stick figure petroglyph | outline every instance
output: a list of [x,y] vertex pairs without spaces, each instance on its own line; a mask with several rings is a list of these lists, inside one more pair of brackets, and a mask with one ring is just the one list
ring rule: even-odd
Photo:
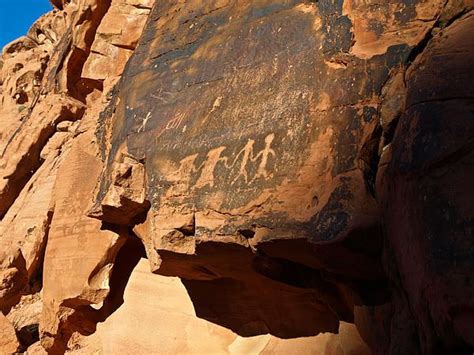
[[275,135],[272,133],[267,135],[265,139],[265,145],[264,149],[257,154],[252,160],[252,162],[256,162],[261,156],[261,160],[256,173],[252,180],[249,182],[251,183],[259,178],[264,178],[264,179],[273,177],[273,174],[267,172],[266,167],[270,155],[274,157],[276,156],[275,150],[271,149],[271,145],[274,139]]
[[253,139],[249,139],[247,143],[244,147],[236,156],[231,166],[228,166],[228,168],[232,168],[242,155],[242,158],[237,176],[233,180],[231,184],[235,183],[242,177],[247,184],[248,178],[247,165],[249,161],[253,163],[258,161],[261,157],[261,160],[255,175],[249,183],[253,182],[260,177],[265,179],[270,178],[274,175],[267,172],[266,167],[270,156],[276,157],[275,151],[270,147],[274,139],[275,135],[272,133],[267,135],[265,139],[265,146],[263,150],[259,152],[254,156],[254,149],[253,149],[255,142]]
[[142,131],[142,130],[145,131],[146,125],[148,121],[151,117],[151,112],[148,112],[147,116],[143,119],[142,123],[137,132],[138,133]]
[[247,184],[248,180],[247,167],[248,162],[251,158],[253,154],[253,146],[255,142],[253,139],[248,139],[247,143],[246,144],[242,150],[236,155],[234,160],[232,164],[227,168],[232,168],[236,163],[239,159],[239,158],[242,154],[242,159],[238,173],[231,183],[231,185],[238,181],[241,176]]

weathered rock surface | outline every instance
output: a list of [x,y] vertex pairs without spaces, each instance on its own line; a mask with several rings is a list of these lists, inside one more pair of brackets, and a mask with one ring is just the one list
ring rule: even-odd
[[9,354],[17,352],[19,348],[19,343],[15,333],[15,329],[13,326],[3,314],[0,314],[0,348],[3,353]]
[[23,351],[29,353],[241,353],[398,354],[471,353],[474,343],[472,192],[474,15],[472,0],[421,0],[390,2],[347,0],[261,0],[163,1],[143,0],[53,0],[55,10],[38,19],[26,35],[6,46],[0,60],[0,308],[0,353]]
[[460,19],[434,36],[425,49],[415,60],[406,75],[407,89],[406,107],[403,113],[391,144],[384,152],[386,164],[380,175],[380,196],[383,204],[387,235],[387,253],[392,258],[399,276],[399,282],[412,309],[416,328],[420,334],[419,342],[424,353],[435,353],[442,344],[455,347],[459,344],[473,344],[474,287],[470,281],[473,275],[474,245],[472,237],[473,232],[474,210],[472,200],[474,193],[473,185],[474,91],[474,71],[471,64],[474,59],[474,16],[471,14]]

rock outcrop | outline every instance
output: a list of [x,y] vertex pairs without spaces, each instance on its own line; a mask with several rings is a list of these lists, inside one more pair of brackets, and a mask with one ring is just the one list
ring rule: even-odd
[[158,1],[146,0],[53,0],[54,10],[39,19],[25,36],[5,46],[0,63],[0,328],[2,353],[199,353],[435,354],[472,352],[474,341],[472,205],[473,156],[474,4],[469,0],[417,0],[390,2],[347,0],[261,0]]
[[15,332],[15,328],[2,313],[0,316],[0,333],[2,336],[0,340],[0,347],[3,353],[16,353],[19,348],[19,343]]

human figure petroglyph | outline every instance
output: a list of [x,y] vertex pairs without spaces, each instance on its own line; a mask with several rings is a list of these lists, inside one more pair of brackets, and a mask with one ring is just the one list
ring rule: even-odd
[[198,169],[202,168],[201,174],[194,187],[197,188],[202,188],[207,185],[213,188],[214,184],[214,173],[216,166],[219,162],[223,162],[226,166],[228,158],[226,157],[221,157],[222,152],[227,148],[224,146],[220,146],[220,147],[210,150],[207,154],[206,158],[203,163]]
[[261,160],[256,173],[252,180],[249,182],[251,183],[260,177],[265,179],[273,177],[273,174],[267,172],[266,167],[268,162],[269,156],[275,157],[276,155],[275,151],[270,147],[273,141],[275,136],[272,132],[271,134],[267,135],[265,139],[265,145],[264,149],[257,154],[252,160],[252,162],[256,162],[261,156]]
[[248,139],[247,143],[246,144],[242,150],[236,155],[234,160],[232,164],[227,168],[233,168],[241,155],[242,155],[242,161],[241,161],[237,176],[235,177],[231,183],[231,185],[238,181],[241,176],[247,184],[248,181],[247,166],[248,161],[252,158],[253,154],[253,146],[255,142],[253,139]]
[[[207,154],[202,164],[196,167],[196,160],[200,154],[197,153],[183,158],[179,163],[179,167],[168,176],[168,179],[187,189],[190,185],[193,174],[200,172],[199,176],[193,188],[198,189],[208,186],[213,187],[215,184],[215,169],[220,162],[224,168],[228,170],[238,169],[230,185],[235,184],[239,179],[243,179],[246,184],[250,184],[259,179],[269,179],[274,175],[266,169],[271,157],[276,158],[276,153],[271,147],[276,135],[272,133],[265,137],[265,144],[263,149],[255,154],[254,151],[255,139],[249,139],[245,145],[235,156],[231,164],[227,164],[230,158],[221,154],[227,149],[226,145],[211,149]],[[255,174],[249,182],[249,165],[258,163]]]
[[143,119],[142,123],[137,132],[141,132],[142,130],[145,131],[146,125],[148,121],[151,117],[151,112],[148,112],[148,113],[144,119]]
[[[242,154],[242,158],[237,176],[233,180],[231,184],[237,183],[238,179],[242,177],[246,183],[251,183],[255,181],[256,179],[261,178],[267,179],[272,177],[271,173],[269,174],[266,169],[270,155],[271,156],[275,157],[276,155],[275,151],[270,147],[275,137],[276,136],[272,133],[267,135],[265,139],[265,146],[263,150],[254,155],[254,149],[253,149],[255,142],[253,139],[249,139],[247,143],[244,147],[236,156],[233,163],[229,168],[232,168],[239,159]],[[256,173],[254,177],[248,182],[248,178],[247,165],[249,162],[257,162],[261,157],[261,160]]]

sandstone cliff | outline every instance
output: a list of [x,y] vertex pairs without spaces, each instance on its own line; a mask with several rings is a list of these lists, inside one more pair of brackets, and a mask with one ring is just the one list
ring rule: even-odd
[[0,65],[0,352],[137,354],[160,353],[471,354],[474,346],[473,233],[474,5],[471,0],[407,0],[383,2],[368,0],[180,0],[52,0],[55,10],[38,19],[26,35],[4,47]]

